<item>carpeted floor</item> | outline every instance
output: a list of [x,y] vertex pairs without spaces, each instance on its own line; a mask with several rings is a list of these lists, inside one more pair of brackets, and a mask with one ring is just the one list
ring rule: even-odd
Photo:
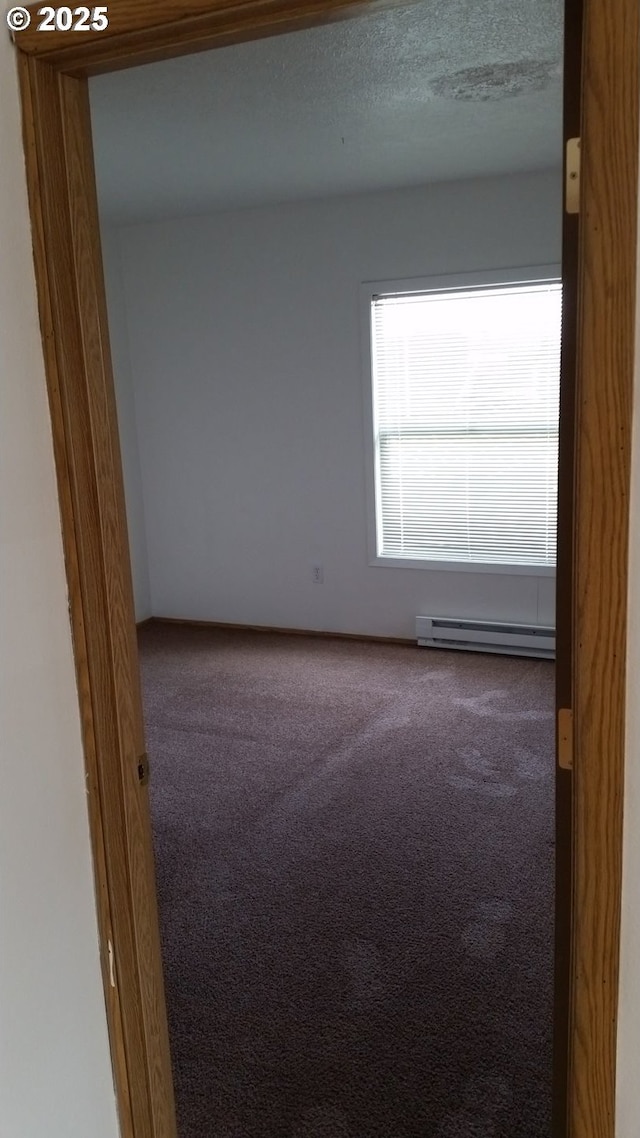
[[141,631],[140,644],[148,746],[152,762],[151,795],[161,923],[180,1138],[548,1138],[550,1131],[553,863],[553,665],[544,662],[352,642],[152,625]]

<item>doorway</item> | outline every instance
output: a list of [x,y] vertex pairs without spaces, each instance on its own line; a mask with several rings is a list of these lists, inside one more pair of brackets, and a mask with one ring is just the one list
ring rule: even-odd
[[[315,1129],[328,1117],[338,1132],[436,1133],[453,1125],[535,1134],[551,1130],[553,943],[554,666],[548,659],[488,656],[505,632],[475,655],[472,627],[452,634],[450,644],[467,637],[467,653],[417,646],[417,622],[459,614],[485,625],[526,626],[539,646],[552,642],[561,321],[562,10],[543,26],[512,10],[492,69],[485,11],[461,38],[456,6],[435,22],[430,4],[415,5],[90,80],[98,195],[137,618],[154,618],[139,633],[161,935],[179,1131],[186,1138],[211,1126],[249,1134]],[[308,630],[364,639],[328,644]],[[540,63],[515,66],[524,45]],[[474,126],[476,149],[460,145]]]
[[[113,436],[112,400],[109,393],[108,377],[104,383],[103,359],[99,350],[100,339],[94,335],[101,319],[99,294],[96,297],[98,308],[92,308],[91,294],[72,288],[73,279],[99,281],[99,261],[95,245],[85,245],[88,233],[95,234],[95,204],[93,199],[93,176],[84,149],[83,130],[87,130],[86,104],[81,80],[66,78],[58,83],[53,72],[38,64],[35,56],[20,61],[25,82],[25,120],[29,155],[29,138],[38,157],[39,183],[32,180],[35,244],[41,255],[40,295],[50,377],[55,374],[58,378],[72,372],[67,372],[74,350],[84,361],[80,369],[71,370],[75,376],[94,375],[89,386],[69,400],[70,389],[65,384],[52,388],[54,415],[59,414],[58,466],[63,507],[67,503],[66,528],[68,571],[80,588],[72,591],[75,612],[76,654],[81,672],[87,658],[93,660],[85,705],[87,739],[93,739],[93,757],[110,753],[122,757],[122,781],[107,785],[107,772],[99,763],[92,768],[92,746],[87,745],[87,758],[95,780],[97,811],[93,828],[101,821],[105,823],[102,861],[96,846],[96,867],[99,880],[107,882],[107,890],[100,895],[102,927],[110,931],[115,916],[116,936],[117,983],[107,988],[118,1039],[118,1021],[125,1045],[122,1051],[114,1047],[115,1067],[124,1083],[139,1058],[147,1054],[145,1042],[155,1017],[162,1037],[161,1002],[153,995],[153,986],[158,984],[152,936],[144,941],[138,934],[128,939],[127,929],[135,929],[140,917],[127,903],[119,911],[116,885],[118,867],[123,867],[125,881],[138,880],[138,897],[144,899],[144,921],[153,929],[153,907],[149,908],[149,864],[145,852],[149,845],[144,820],[140,813],[140,792],[135,784],[143,767],[140,722],[135,710],[135,685],[127,680],[128,696],[112,681],[104,685],[100,676],[118,675],[117,658],[122,663],[129,659],[124,672],[120,671],[120,681],[131,667],[132,633],[131,609],[124,565],[111,565],[105,577],[95,579],[95,565],[104,564],[105,543],[123,541],[123,506],[118,490],[118,479],[103,476],[113,457]],[[607,752],[612,760],[617,756],[618,765],[608,768],[604,799],[600,772],[598,779],[592,767],[585,763],[584,782],[581,783],[590,809],[611,805],[611,781],[619,769],[621,714],[619,703],[614,705],[618,709],[618,735],[611,736],[611,700],[601,700],[599,726],[595,730],[593,716],[588,721],[582,718],[582,701],[588,695],[592,701],[599,659],[607,679],[607,693],[615,680],[611,671],[611,637],[622,635],[622,626],[608,620],[604,642],[602,624],[580,626],[579,653],[576,662],[575,701],[573,705],[582,761],[591,747],[599,748],[598,740],[617,738],[619,749]],[[591,523],[599,489],[593,466],[593,449],[589,453],[589,465],[584,469],[578,465],[578,487],[581,474],[588,479],[591,491],[587,530],[581,512],[577,516],[576,590],[582,607],[579,607],[579,620],[589,611],[590,588],[603,586],[601,576],[594,586],[591,574],[594,557],[584,558],[600,548]],[[591,356],[588,353],[582,358],[582,387],[578,433],[592,428],[602,444],[602,415],[606,413],[606,423],[615,423],[616,446],[608,451],[604,443],[600,453],[603,462],[606,451],[607,482],[611,478],[611,461],[614,450],[626,473],[625,452],[620,457],[618,384],[610,407],[606,401],[606,385],[603,394],[602,367],[598,368],[599,386],[590,428],[587,414]],[[68,207],[56,208],[51,197],[54,192],[46,177],[50,145],[57,141],[58,180],[68,185],[67,172],[73,166],[77,208],[69,214]],[[612,536],[608,527],[606,580],[610,579],[614,595],[620,585],[617,576],[621,564],[624,566],[626,519],[623,510]],[[600,975],[604,966],[615,970],[615,957],[602,951],[602,939],[589,950],[589,940],[581,942],[581,984],[591,962],[594,975]],[[629,263],[625,271],[616,275],[621,290],[618,295],[621,319],[626,315],[623,327],[630,330],[633,271]],[[606,28],[600,27],[594,14],[588,27],[586,63],[597,66],[597,34],[606,31],[605,42],[609,43],[618,26],[612,17]],[[152,1086],[155,1080],[159,1095],[151,1095],[152,1110],[162,1111],[167,1104],[166,1067],[163,1075],[162,1064],[146,1065],[147,1076]],[[583,1033],[580,1053],[574,1054],[574,1107],[581,1102],[577,1072],[589,1071],[589,1048],[585,1054]],[[137,1020],[136,1033],[135,1001],[121,999],[129,985],[138,986],[143,977],[143,1016]],[[617,267],[626,264],[619,244],[608,242],[606,251],[601,243],[590,250],[594,256],[597,250],[609,266],[613,248],[621,259]],[[589,629],[594,647],[589,656],[588,686],[580,686],[580,663],[589,641]],[[635,44],[631,14],[621,6],[617,14],[628,37],[623,42]],[[627,116],[612,117],[608,145],[618,129],[633,135]],[[612,327],[594,319],[588,324],[591,337],[599,331],[606,340]],[[594,296],[587,287],[582,299],[591,318],[595,317]],[[116,698],[117,715],[110,717],[105,715],[101,700]],[[635,171],[624,184],[628,193],[625,202],[635,201]],[[132,1112],[145,1112],[143,1098],[128,1098]],[[576,902],[581,913],[580,859],[577,861]],[[108,935],[104,947],[105,961],[113,961],[113,941]],[[606,1080],[603,1094],[595,1105],[587,1094],[588,1108],[601,1110],[606,1099]],[[203,27],[194,23],[183,27],[195,40]],[[98,43],[96,59],[114,45],[106,39]],[[601,1014],[605,1006],[587,1001],[590,1016]],[[67,285],[61,280],[53,290],[51,283],[65,267],[68,275]],[[62,337],[59,320],[66,303],[69,317]],[[87,423],[92,423],[92,452],[87,453]],[[219,13],[215,13],[216,29],[208,25],[207,35],[220,33]],[[50,39],[52,63],[61,45]],[[587,862],[597,848],[597,842],[587,844]],[[140,971],[141,960],[149,953],[150,968]],[[97,660],[111,661],[106,672],[100,672]],[[604,138],[595,130],[590,137],[604,146]],[[38,103],[39,114],[30,120],[30,108]],[[608,501],[601,518],[611,516],[611,502]],[[580,567],[589,564],[591,573],[580,576]],[[592,289],[597,289],[597,274],[589,277]],[[597,787],[587,782],[589,770],[596,779]],[[613,550],[619,557],[612,574]],[[103,520],[98,533],[95,526],[96,516]],[[600,927],[603,936],[608,936],[608,924]],[[574,1017],[582,1006],[579,1001],[573,1007]],[[88,300],[79,311],[78,297]],[[66,66],[79,68],[68,56]],[[47,287],[42,276],[42,266],[46,266]],[[99,422],[102,423],[103,441],[99,442]],[[143,857],[130,857],[136,847]],[[113,981],[113,965],[105,976]],[[93,372],[87,372],[88,361],[93,360]],[[98,463],[96,447],[103,446]],[[91,564],[94,582],[86,572]],[[77,548],[76,561],[69,550]],[[95,477],[96,467],[102,472],[100,478]],[[586,853],[578,843],[578,854]],[[605,654],[601,659],[595,646]],[[596,910],[589,910],[595,920]],[[22,39],[26,51],[29,43]],[[580,800],[576,803],[580,817]],[[619,839],[619,828],[613,828]],[[121,1097],[126,1109],[126,1096]]]

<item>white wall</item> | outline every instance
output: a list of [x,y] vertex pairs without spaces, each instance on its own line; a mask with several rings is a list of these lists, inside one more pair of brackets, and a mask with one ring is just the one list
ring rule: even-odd
[[[412,637],[417,612],[553,622],[553,578],[369,567],[367,553],[360,294],[361,281],[552,263],[560,260],[561,203],[559,174],[549,173],[440,185],[401,192],[338,198],[124,228],[119,233],[142,472],[153,615]],[[311,563],[324,565],[325,584],[311,583]]]
[[0,1138],[115,1138],[118,1132],[100,970],[83,764],[49,419],[35,294],[14,55],[7,33],[0,35],[0,457],[0,983]]
[[119,431],[123,471],[136,620],[142,621],[151,615],[150,587],[137,425],[130,365],[129,336],[125,307],[119,255],[116,235],[110,230],[103,229],[101,236],[105,285],[108,303],[109,333],[118,411]]

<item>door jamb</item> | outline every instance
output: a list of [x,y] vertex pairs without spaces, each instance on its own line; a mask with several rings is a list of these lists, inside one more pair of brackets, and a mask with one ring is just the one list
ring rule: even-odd
[[[37,5],[30,5],[32,26],[16,34],[36,278],[50,407],[82,724],[103,975],[122,1138],[175,1138],[175,1120],[146,791],[137,778],[138,759],[144,748],[138,685],[132,593],[100,247],[87,86],[89,75],[400,5],[407,0],[111,0],[106,32],[37,32]],[[572,789],[573,837],[567,1107],[568,1124],[561,1138],[614,1138],[615,1073],[624,757],[626,621],[631,425],[635,329],[640,7],[635,0],[585,0],[582,90],[582,173],[579,245],[573,539],[574,557],[572,614],[574,750]]]

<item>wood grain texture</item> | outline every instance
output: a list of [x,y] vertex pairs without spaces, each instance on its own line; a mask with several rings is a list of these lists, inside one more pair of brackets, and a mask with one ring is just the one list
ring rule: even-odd
[[575,502],[574,655],[574,725],[575,731],[573,933],[571,989],[571,1046],[569,1080],[569,1131],[572,1138],[613,1138],[621,873],[622,808],[624,777],[625,677],[631,420],[635,337],[636,230],[637,226],[639,8],[637,0],[587,0],[585,16],[582,134],[583,160],[579,272],[577,440]]
[[82,522],[76,515],[72,490],[71,459],[66,430],[62,390],[65,383],[58,364],[54,309],[48,270],[50,251],[44,214],[46,191],[40,177],[39,153],[42,141],[42,125],[38,104],[38,89],[48,82],[54,93],[51,106],[55,107],[57,80],[54,72],[45,66],[33,67],[26,56],[18,55],[23,118],[23,130],[38,296],[39,313],[45,360],[64,548],[86,771],[87,792],[100,941],[100,955],[120,1124],[123,1135],[134,1134],[119,989],[111,986],[107,945],[114,940],[103,816],[98,769],[98,742],[95,731],[87,638],[85,634],[84,607],[77,531]]
[[37,32],[37,14],[40,4],[29,4],[33,22],[28,29],[15,34],[16,45],[24,52],[43,58],[69,74],[91,75],[243,41],[281,33],[400,6],[406,6],[407,0],[183,0],[112,0],[109,4],[109,28],[102,32]]
[[148,792],[138,781],[138,758],[145,750],[135,631],[133,597],[120,448],[108,334],[108,326],[98,222],[98,214],[87,81],[63,77],[61,83],[65,146],[69,175],[71,229],[76,262],[76,280],[82,295],[92,298],[80,305],[85,367],[92,410],[93,452],[99,497],[103,547],[112,551],[110,571],[105,576],[113,677],[118,716],[120,770],[125,817],[130,909],[123,917],[131,922],[135,946],[135,977],[143,1020],[142,1038],[152,1119],[152,1134],[168,1138],[175,1133],[175,1115],[160,945]]
[[[561,743],[559,711],[564,708],[573,710],[574,644],[573,606],[575,569],[574,515],[576,448],[576,419],[580,217],[563,210],[562,243],[562,308],[558,491],[558,529],[556,583],[556,750],[555,810],[554,989],[552,1138],[566,1138],[568,1131],[568,1088],[570,1045],[570,1013],[573,870],[573,773],[560,762]],[[584,0],[564,0],[563,130],[565,177],[566,182],[566,141],[580,135]],[[572,739],[570,764],[574,760]]]
[[[36,270],[56,452],[76,665],[81,706],[104,979],[122,1133],[137,1138],[174,1138],[175,1127],[146,792],[138,786],[136,767],[142,733],[120,457],[106,326],[86,82],[59,74],[44,62],[23,56],[22,71]],[[114,945],[117,987],[111,987],[106,956],[107,939]]]

